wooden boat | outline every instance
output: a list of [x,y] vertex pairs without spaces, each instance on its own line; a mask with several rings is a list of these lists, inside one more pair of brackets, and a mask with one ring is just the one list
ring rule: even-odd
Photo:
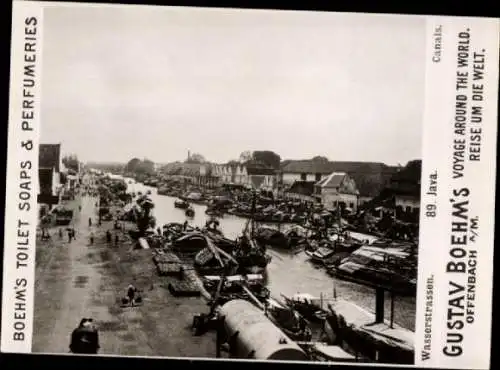
[[323,246],[320,247],[314,251],[310,251],[306,250],[305,252],[310,258],[313,263],[322,264],[323,264],[328,260],[335,255],[336,251],[333,249]]
[[192,192],[183,197],[182,195],[181,199],[193,203],[201,204],[206,202],[205,198],[204,197],[201,193],[197,192]]
[[217,217],[222,217],[224,216],[224,212],[220,210],[213,208],[207,208],[207,210],[205,212],[207,215]]
[[410,247],[403,245],[398,245],[384,248],[372,246],[364,246],[355,251],[348,257],[343,259],[340,264],[334,266],[330,266],[328,270],[329,274],[344,280],[358,282],[367,285],[384,287],[400,294],[409,295],[414,295],[416,288],[416,264]]
[[271,298],[266,301],[266,309],[265,307],[266,316],[277,326],[291,339],[295,341],[310,341],[312,337],[312,332],[306,320],[296,311],[288,307],[282,305],[275,300]]
[[187,233],[177,238],[172,244],[172,250],[177,253],[187,254],[190,255],[194,255],[202,250],[208,247],[206,238],[203,234],[195,232]]
[[185,209],[189,208],[189,204],[188,202],[184,200],[179,199],[174,202],[174,207],[177,208],[181,209]]
[[228,253],[232,253],[232,251],[235,247],[236,246],[236,242],[234,240],[227,238],[223,235],[219,233],[214,233],[211,231],[205,231],[206,235],[213,241],[215,245],[223,250]]
[[289,246],[288,239],[283,233],[278,230],[265,227],[263,227],[258,229],[255,233],[255,239],[260,245],[265,246],[269,246],[277,248],[283,248],[287,249]]
[[260,274],[264,272],[267,266],[271,262],[271,257],[267,254],[261,249],[253,248],[249,250],[245,250],[237,245],[232,254],[235,260],[237,260],[240,267],[245,273],[256,274]]
[[[249,293],[255,297],[258,301],[262,303],[269,299],[270,293],[263,283],[263,275],[233,275],[224,277],[215,275],[209,276],[204,276],[202,279],[204,287],[213,297],[217,296],[218,304],[234,299],[243,299],[250,300]],[[221,279],[225,279],[224,280],[221,286]]]
[[193,208],[191,207],[190,207],[185,210],[185,214],[186,216],[191,218],[195,216],[195,212]]
[[298,293],[289,298],[283,295],[282,296],[285,300],[286,305],[291,308],[295,310],[304,317],[309,320],[315,322],[320,322],[324,320],[328,314],[327,310],[323,308],[323,303],[321,298],[315,297],[309,294],[305,293]]
[[383,287],[398,294],[406,296],[413,296],[416,292],[416,278],[411,278],[401,275],[394,271],[389,269],[380,267],[376,268],[368,266],[359,265],[352,262],[341,263],[341,266],[329,266],[327,272],[331,276],[335,277],[342,280],[354,282],[360,284],[378,287]]

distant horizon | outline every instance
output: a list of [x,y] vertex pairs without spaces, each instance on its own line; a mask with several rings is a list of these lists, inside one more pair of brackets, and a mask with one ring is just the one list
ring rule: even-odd
[[[344,161],[328,160],[331,162],[343,162],[366,163],[381,163],[390,167],[404,166],[410,162],[418,160],[423,160],[420,158],[415,158],[403,163],[390,164],[378,161]],[[126,161],[93,161],[81,162],[87,164],[112,165],[126,165],[132,158]],[[141,158],[135,157],[141,160],[147,159],[152,161],[153,163],[161,165],[165,165],[171,163],[178,163],[176,162],[184,163],[186,160],[176,160],[168,162],[156,162],[148,158]],[[305,161],[312,160],[312,158],[296,159],[291,159],[285,158],[287,159],[281,159],[281,162],[288,161]],[[231,161],[221,162],[216,162],[207,160],[202,163],[217,164],[226,164]],[[244,163],[238,160],[236,162]]]
[[147,158],[156,163],[183,161],[189,151],[203,155],[209,162],[222,163],[238,159],[241,152],[254,148],[274,151],[283,158],[311,158],[319,154],[335,161],[375,162],[390,165],[404,164],[422,155],[421,145],[425,89],[425,18],[417,16],[195,8],[148,7],[116,5],[87,7],[54,5],[45,9],[42,70],[41,141],[62,143],[62,152],[77,155],[82,162],[127,162],[133,158]]

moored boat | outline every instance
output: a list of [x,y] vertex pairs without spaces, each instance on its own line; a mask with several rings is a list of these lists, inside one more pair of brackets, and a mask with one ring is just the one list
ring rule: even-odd
[[205,202],[205,198],[204,197],[201,193],[197,192],[191,192],[186,195],[187,196],[183,196],[180,198],[188,202],[197,203],[201,204]]
[[291,339],[295,341],[310,341],[312,337],[312,332],[306,320],[296,311],[279,303],[279,302],[271,298],[266,301],[265,312],[269,319],[276,325]]
[[179,199],[174,201],[174,207],[177,208],[182,209],[186,209],[190,206],[188,202],[184,200]]
[[336,254],[335,250],[331,248],[323,246],[318,247],[315,251],[310,251],[306,250],[305,252],[309,257],[313,263],[319,264],[323,264],[328,260]]
[[278,230],[267,227],[263,227],[258,229],[255,233],[255,239],[260,245],[265,246],[269,246],[277,248],[283,248],[287,249],[289,246],[288,239],[283,233]]
[[417,274],[416,265],[416,253],[412,245],[399,244],[401,245],[391,245],[383,247],[369,246],[364,246],[355,251],[335,266],[329,266],[328,273],[338,278],[345,280],[358,282],[369,285],[385,287],[400,294],[414,294],[416,289],[416,278]]
[[250,294],[260,302],[262,303],[269,299],[270,293],[263,283],[264,279],[262,275],[232,275],[228,276],[208,275],[202,278],[203,284],[206,290],[211,294],[213,298],[218,300],[217,304],[223,304],[228,301],[234,299],[240,299],[251,300],[249,294]]
[[271,260],[271,256],[265,253],[264,249],[259,247],[256,243],[251,240],[248,240],[245,235],[239,239],[231,255],[238,261],[240,267],[244,272],[252,274],[259,274],[264,272],[267,266]]
[[295,310],[304,317],[309,320],[314,322],[318,322],[323,321],[326,317],[328,313],[323,307],[323,300],[320,296],[319,298],[306,293],[297,293],[291,297],[287,297],[282,295],[285,300],[287,306]]

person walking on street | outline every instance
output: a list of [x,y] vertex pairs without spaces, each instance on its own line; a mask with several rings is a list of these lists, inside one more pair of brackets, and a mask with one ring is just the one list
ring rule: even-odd
[[93,245],[94,241],[94,234],[92,231],[90,234],[90,245]]
[[62,239],[63,237],[63,229],[61,228],[59,228],[59,238]]
[[90,228],[92,225],[92,220],[89,216],[88,224]]
[[119,236],[117,232],[115,235],[115,246],[117,246],[119,242]]
[[129,300],[131,306],[135,305],[134,304],[135,296],[138,290],[132,283],[128,285],[127,292],[127,296]]
[[107,230],[106,233],[106,239],[108,244],[111,244],[112,238],[112,236],[109,230]]
[[72,240],[72,230],[70,229],[67,230],[68,234],[68,242],[69,244]]

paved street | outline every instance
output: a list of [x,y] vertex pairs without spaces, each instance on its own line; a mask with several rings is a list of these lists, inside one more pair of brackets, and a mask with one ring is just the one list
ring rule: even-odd
[[[157,276],[152,260],[151,250],[135,250],[123,233],[119,232],[120,244],[107,245],[105,233],[109,228],[115,237],[112,221],[105,222],[97,228],[96,197],[83,197],[72,204],[76,210],[73,222],[76,232],[76,239],[68,243],[67,232],[61,240],[57,228],[50,229],[52,240],[48,242],[37,241],[37,277],[35,303],[35,334],[33,340],[33,352],[62,353],[69,352],[69,339],[72,331],[83,317],[90,317],[97,321],[100,331],[100,354],[119,354],[123,355],[213,357],[215,353],[215,340],[212,334],[194,338],[190,330],[193,315],[207,311],[206,302],[197,298],[174,298],[167,292],[165,279]],[[143,290],[144,306],[121,308],[120,301],[129,282],[134,282],[139,289]],[[90,246],[89,235],[92,230],[95,235],[95,242]],[[92,229],[88,225],[89,217],[93,218]],[[81,212],[77,211],[80,203],[82,207]]]

